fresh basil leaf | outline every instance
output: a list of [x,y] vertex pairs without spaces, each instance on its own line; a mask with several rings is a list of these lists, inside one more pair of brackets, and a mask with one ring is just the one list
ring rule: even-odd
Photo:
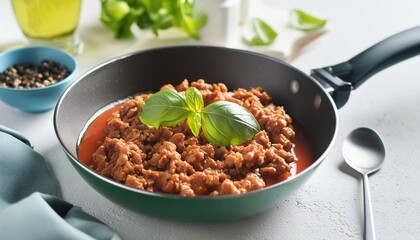
[[115,30],[114,37],[117,39],[122,39],[132,37],[133,35],[131,30],[130,27],[133,23],[135,21],[135,17],[131,14],[127,14],[121,21],[119,21],[117,26]]
[[190,128],[192,132],[196,137],[199,135],[202,124],[202,118],[200,113],[192,112],[188,115],[187,121]]
[[146,8],[149,15],[153,15],[158,13],[161,8],[163,0],[137,0],[137,1],[142,3],[142,5]]
[[188,110],[186,101],[184,96],[181,95],[173,89],[166,89],[154,94],[147,99],[142,106],[142,111],[140,115],[140,120],[145,124],[158,128],[161,126],[173,126],[181,123],[186,120],[190,111]]
[[194,14],[194,9],[195,1],[173,0],[177,7],[173,7],[173,21],[175,26],[181,29],[186,33],[192,38],[197,40],[199,37],[198,30],[205,26],[207,22],[207,16],[203,14]]
[[247,44],[252,45],[268,45],[272,43],[273,43],[277,36],[277,34],[273,29],[272,27],[262,20],[258,18],[252,18],[245,26],[243,32],[243,39]]
[[139,14],[136,20],[136,25],[141,29],[146,29],[150,28],[153,24],[153,22],[148,15],[145,10]]
[[191,87],[186,90],[185,95],[186,100],[188,108],[192,111],[196,112],[200,112],[204,107],[204,103],[202,95],[200,91],[194,87]]
[[[164,29],[166,29],[172,26],[172,17],[171,17],[169,12],[164,8],[163,3],[165,1],[151,0],[141,0],[142,3],[146,10],[147,16],[147,22],[150,22],[149,27],[151,27],[154,34],[157,36],[159,35],[159,30]],[[141,20],[141,19],[136,23],[140,26],[142,25]]]
[[192,38],[197,40],[200,38],[198,32],[198,30],[202,28],[206,24],[207,20],[207,17],[204,15],[199,15],[199,16],[194,18],[194,17],[186,15],[182,15],[180,27]]
[[117,21],[119,21],[125,17],[130,11],[130,6],[126,3],[128,2],[113,0],[110,0],[106,1],[102,1],[102,10],[103,16],[104,18],[108,18],[108,21],[112,20]]
[[209,142],[217,146],[222,146],[239,145],[252,138],[257,133],[261,130],[257,120],[255,118],[247,109],[235,103],[224,101],[217,101],[205,107],[202,112],[202,128],[206,138]]
[[158,35],[158,30],[164,30],[169,28],[173,26],[173,17],[168,13],[164,11],[160,11],[157,18],[156,17],[156,21],[153,27],[155,29],[157,29],[155,34]]
[[127,1],[105,0],[101,0],[101,14],[100,19],[103,24],[114,32],[114,37],[118,39],[125,38],[129,38],[133,36],[131,29],[131,25],[135,22],[138,17],[142,16],[145,10],[140,6],[135,8]]
[[321,19],[307,13],[303,11],[296,9],[294,9],[290,11],[290,24],[293,28],[304,31],[313,31],[321,28],[324,27],[327,21],[326,19]]

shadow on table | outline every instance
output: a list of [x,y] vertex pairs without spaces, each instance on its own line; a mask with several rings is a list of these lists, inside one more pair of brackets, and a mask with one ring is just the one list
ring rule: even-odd
[[342,159],[342,161],[339,166],[338,169],[343,172],[347,174],[348,175],[352,176],[354,178],[359,180],[361,177],[360,173],[359,173],[353,169],[346,163],[344,159]]

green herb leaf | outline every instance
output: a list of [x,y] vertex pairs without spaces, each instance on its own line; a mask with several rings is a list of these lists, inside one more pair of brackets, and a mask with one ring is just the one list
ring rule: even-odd
[[185,93],[185,96],[188,108],[192,111],[195,112],[200,112],[204,107],[204,103],[202,95],[200,91],[194,87],[189,87]]
[[102,23],[114,32],[116,38],[128,38],[133,36],[131,29],[132,24],[136,24],[141,29],[151,29],[156,36],[159,36],[159,31],[173,27],[180,28],[191,37],[195,39],[199,39],[198,30],[200,29],[206,24],[207,20],[206,16],[194,14],[194,0],[101,0],[101,19]]
[[131,14],[127,14],[119,23],[117,27],[114,32],[114,37],[118,39],[120,39],[127,38],[132,36],[132,33],[130,27],[135,20],[135,17]]
[[217,101],[205,107],[202,113],[202,126],[204,134],[208,141],[217,146],[239,145],[252,138],[260,129],[258,122],[252,114],[245,108],[235,103],[224,101]]
[[130,11],[130,7],[126,2],[122,1],[113,0],[109,0],[107,1],[102,1],[102,5],[103,13],[105,14],[104,18],[108,17],[110,21],[111,20],[118,21],[124,18]]
[[192,112],[188,115],[187,121],[190,128],[192,132],[196,137],[199,135],[202,124],[202,117],[200,113]]
[[202,127],[206,139],[211,143],[217,146],[223,146],[238,145],[252,138],[260,129],[258,122],[252,114],[245,108],[235,103],[224,101],[218,101],[208,105],[204,109],[204,102],[200,91],[193,87],[186,90],[185,97],[172,89],[163,90],[149,97],[144,103],[139,118],[145,124],[158,128],[162,125],[165,126],[173,126],[183,122],[186,118],[191,131],[194,135],[198,136]]
[[132,33],[130,27],[136,18],[136,12],[133,12],[129,5],[126,2],[114,0],[102,0],[101,3],[102,9],[100,19],[103,24],[114,32],[114,38],[127,38],[132,37]]
[[321,28],[324,27],[327,21],[326,19],[321,19],[307,13],[303,11],[296,9],[294,9],[290,11],[290,24],[293,28],[304,31],[313,31]]
[[272,43],[273,43],[277,36],[277,33],[274,31],[272,27],[262,20],[258,18],[253,18],[245,25],[243,33],[243,38],[246,43],[250,45],[268,45]]
[[190,112],[187,107],[187,104],[184,96],[180,95],[179,93],[172,89],[167,89],[154,94],[147,99],[144,103],[142,107],[142,111],[140,115],[140,120],[145,124],[158,128],[162,125],[163,126],[172,126],[176,125],[185,121],[188,116]]

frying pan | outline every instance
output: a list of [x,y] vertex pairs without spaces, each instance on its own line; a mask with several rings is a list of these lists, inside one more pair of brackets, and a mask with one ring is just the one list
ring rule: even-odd
[[[313,70],[310,76],[279,60],[264,55],[240,50],[218,47],[186,46],[153,49],[129,54],[108,61],[83,74],[68,88],[59,101],[54,111],[54,125],[56,134],[71,163],[88,184],[108,199],[124,207],[140,213],[162,218],[183,221],[217,222],[245,218],[265,211],[277,205],[281,199],[289,195],[305,183],[321,164],[333,145],[338,131],[338,122],[337,109],[344,105],[349,98],[351,90],[355,89],[371,76],[386,67],[418,54],[420,47],[420,27],[416,27],[390,37],[361,53],[348,61],[332,66]],[[287,112],[302,125],[309,138],[313,148],[314,162],[310,167],[291,178],[263,189],[239,195],[185,197],[162,193],[154,193],[131,188],[99,175],[79,161],[77,157],[77,144],[80,134],[89,120],[98,110],[111,103],[140,92],[158,91],[162,85],[170,83],[174,85],[178,84],[184,79],[195,80],[202,78],[211,83],[224,82],[229,89],[254,87],[259,86],[263,87],[273,99],[274,103],[284,106]]]

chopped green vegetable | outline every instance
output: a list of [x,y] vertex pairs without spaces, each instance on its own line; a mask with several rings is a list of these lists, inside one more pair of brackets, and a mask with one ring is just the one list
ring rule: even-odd
[[326,19],[321,19],[307,13],[303,11],[296,9],[294,9],[290,11],[290,24],[293,28],[304,31],[313,31],[321,28],[324,27],[327,21]]
[[208,18],[204,15],[194,14],[194,0],[101,0],[101,20],[104,25],[114,32],[115,38],[128,38],[133,36],[131,29],[131,25],[135,24],[141,29],[151,29],[156,36],[158,36],[160,30],[164,30],[173,27],[181,29],[191,37],[195,39],[199,38],[198,30],[205,26]]
[[252,114],[245,108],[235,103],[224,101],[217,101],[204,107],[204,102],[200,91],[192,87],[185,92],[185,97],[181,95],[173,89],[161,91],[149,97],[144,103],[142,107],[142,111],[139,116],[140,120],[145,124],[158,128],[161,126],[173,126],[181,123],[187,120],[192,133],[196,136],[200,134],[200,129],[202,129],[207,140],[211,143],[217,146],[222,146],[239,145],[252,138],[260,129],[258,122]]
[[277,34],[273,29],[272,27],[262,20],[258,18],[253,18],[247,23],[246,24],[243,31],[243,39],[247,44],[252,45],[268,45],[272,43],[273,43],[277,36]]

